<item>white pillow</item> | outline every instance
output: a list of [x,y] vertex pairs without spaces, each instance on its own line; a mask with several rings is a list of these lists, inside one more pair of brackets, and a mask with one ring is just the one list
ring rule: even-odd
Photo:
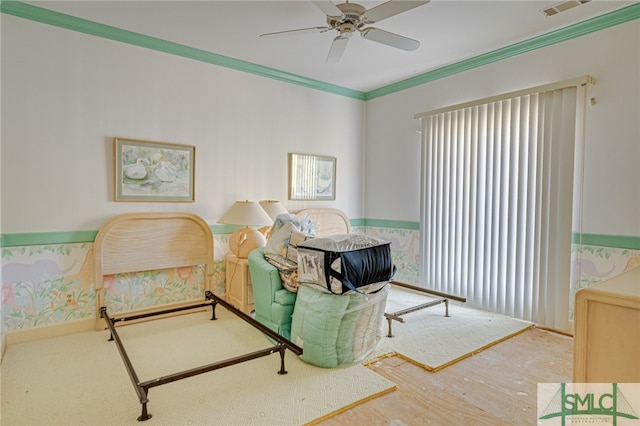
[[264,251],[265,251],[265,255],[278,256],[286,256],[286,251],[291,234],[293,226],[292,222],[287,222],[276,228],[277,223],[273,226],[270,237],[267,241]]

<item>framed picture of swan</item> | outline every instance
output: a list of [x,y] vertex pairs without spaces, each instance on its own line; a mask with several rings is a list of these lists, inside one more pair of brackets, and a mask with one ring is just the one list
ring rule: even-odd
[[114,137],[115,155],[115,201],[172,202],[195,202],[194,184],[195,172],[195,146],[130,139]]
[[336,176],[336,158],[332,157],[303,154],[289,153],[289,200],[335,200]]

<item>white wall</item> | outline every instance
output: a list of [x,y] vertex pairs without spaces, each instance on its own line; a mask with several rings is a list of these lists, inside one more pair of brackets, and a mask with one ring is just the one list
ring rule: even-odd
[[[200,215],[213,225],[235,200],[280,199],[292,211],[305,207],[338,207],[354,218],[363,217],[364,102],[356,100],[67,30],[2,14],[2,105],[1,156],[2,233],[96,230],[107,219],[119,213],[143,211],[189,211]],[[113,201],[113,139],[117,137],[196,145],[196,203],[125,203]],[[287,202],[287,152],[310,153],[337,157],[337,198],[335,202]]]
[[[351,218],[419,221],[419,122],[412,117],[417,113],[453,104],[587,74],[593,75],[599,83],[589,90],[598,105],[588,110],[582,232],[640,236],[640,80],[640,21],[634,21],[376,99],[363,102],[50,26],[2,14],[2,36],[1,227],[3,233],[66,231],[98,228],[107,218],[122,212],[183,210],[200,214],[212,225],[236,199],[281,199],[291,211],[308,206],[343,208]],[[113,140],[115,136],[196,145],[196,203],[117,203],[113,201]],[[338,157],[337,198],[335,202],[287,202],[287,152],[313,153]]]
[[367,218],[398,220],[419,221],[420,144],[418,135],[419,121],[413,119],[414,114],[464,102],[584,75],[593,75],[598,83],[589,89],[590,96],[596,98],[597,106],[587,108],[583,214],[583,228],[580,232],[640,237],[640,20],[627,23],[432,82],[367,102],[367,126],[365,213]]

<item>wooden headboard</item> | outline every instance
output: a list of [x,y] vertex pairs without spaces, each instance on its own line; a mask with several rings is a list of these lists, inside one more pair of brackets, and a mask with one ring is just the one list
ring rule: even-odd
[[317,224],[317,229],[316,233],[320,237],[331,235],[350,233],[351,231],[351,225],[349,219],[345,213],[339,209],[327,208],[312,208],[310,209],[304,209],[297,212],[296,215],[301,218],[309,217],[311,221]]
[[105,223],[100,229],[96,237],[93,248],[94,270],[94,281],[98,314],[96,319],[100,322],[100,309],[104,304],[104,275],[165,269],[195,265],[203,265],[205,269],[205,290],[210,290],[210,277],[213,272],[214,256],[214,242],[211,228],[203,219],[193,213],[129,213],[116,216]]

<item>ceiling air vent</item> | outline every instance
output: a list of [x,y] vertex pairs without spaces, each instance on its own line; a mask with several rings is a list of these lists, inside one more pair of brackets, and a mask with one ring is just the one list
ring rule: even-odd
[[552,16],[570,9],[581,5],[587,3],[592,0],[569,0],[562,2],[548,8],[541,10],[547,16]]

